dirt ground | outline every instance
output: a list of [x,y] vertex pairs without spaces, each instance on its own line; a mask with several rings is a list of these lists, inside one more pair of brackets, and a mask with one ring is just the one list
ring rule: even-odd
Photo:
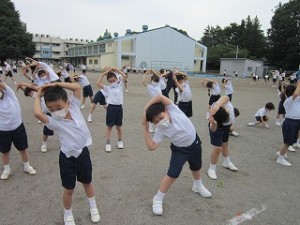
[[[275,88],[262,83],[251,85],[249,79],[232,80],[235,91],[233,95],[233,103],[240,111],[241,115],[236,120],[235,129],[240,135],[236,137],[230,137],[229,144],[232,162],[239,168],[238,172],[232,172],[223,168],[221,156],[217,165],[218,180],[211,180],[207,175],[211,148],[205,116],[208,100],[207,89],[200,86],[200,78],[189,77],[193,98],[193,115],[191,119],[202,141],[203,158],[202,176],[204,184],[213,194],[212,198],[206,199],[192,191],[192,177],[186,164],[179,178],[164,197],[164,216],[155,216],[152,212],[152,199],[156,192],[160,181],[168,169],[170,154],[169,143],[167,139],[155,152],[149,152],[144,143],[141,122],[143,108],[149,97],[147,90],[141,83],[142,75],[134,77],[130,74],[128,85],[129,93],[124,93],[124,150],[118,150],[115,129],[112,138],[113,152],[105,153],[105,109],[98,105],[93,115],[93,122],[88,124],[93,138],[93,144],[90,148],[93,165],[93,181],[96,188],[96,198],[101,217],[99,224],[124,225],[180,225],[184,224],[191,225],[251,224],[290,225],[300,224],[299,206],[300,186],[299,176],[300,168],[300,149],[293,153],[288,152],[288,159],[294,165],[289,168],[276,164],[276,153],[282,143],[281,129],[274,124],[279,100]],[[40,152],[42,127],[33,116],[33,100],[18,92],[17,96],[21,104],[23,120],[28,133],[30,161],[37,171],[36,176],[24,175],[19,153],[12,147],[10,164],[12,173],[8,180],[0,182],[0,225],[32,224],[37,225],[63,225],[62,187],[60,181],[58,162],[58,155],[60,147],[57,136],[51,137],[48,143],[48,153]],[[74,195],[73,209],[76,225],[91,225],[88,203],[82,187],[78,182]],[[269,101],[273,102],[277,108],[270,115],[270,129],[253,127],[247,127],[248,122],[253,121],[255,112]],[[99,74],[90,72],[87,74],[95,93],[98,89],[95,84]],[[89,101],[82,112],[86,119],[88,114]],[[16,77],[18,82],[25,81],[24,77]],[[15,88],[12,81],[8,80],[8,84]],[[169,98],[173,99],[172,90]],[[221,83],[220,78],[215,79]]]

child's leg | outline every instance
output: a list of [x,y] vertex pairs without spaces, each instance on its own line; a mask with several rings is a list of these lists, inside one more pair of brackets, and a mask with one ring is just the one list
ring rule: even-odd
[[213,179],[217,179],[216,170],[216,166],[218,159],[219,156],[222,149],[222,147],[214,146],[214,147],[211,154],[210,159],[210,166],[208,170],[208,176]]
[[159,190],[160,192],[165,193],[166,193],[174,182],[175,182],[177,178],[172,178],[167,175],[165,175],[161,181],[160,183]]
[[201,196],[206,197],[211,197],[212,195],[205,187],[203,184],[201,177],[201,175],[200,170],[196,170],[198,171],[191,171],[192,173],[192,175],[194,179],[194,183],[192,189],[193,191],[201,194]]
[[90,101],[92,104],[93,96],[89,96],[90,100]]
[[90,116],[92,114],[96,107],[96,104],[95,103],[91,103],[90,109],[89,112]]
[[30,165],[29,161],[29,157],[27,149],[19,151],[21,155],[22,160],[24,165],[24,172],[29,174],[32,175],[36,174],[36,172],[34,168]]
[[122,126],[116,126],[117,133],[118,139],[118,141],[122,141]]
[[82,97],[82,105],[86,104],[85,103],[86,97]]
[[107,144],[110,144],[111,135],[112,129],[112,127],[107,126],[106,129],[106,136]]
[[224,158],[223,165],[224,168],[227,168],[233,171],[237,171],[237,169],[231,161],[230,159],[229,152],[228,142],[226,142],[222,144],[222,151],[221,151]]
[[283,144],[281,148],[280,147],[280,151],[278,157],[276,161],[277,163],[285,166],[292,166],[292,164],[290,163],[285,159],[286,153],[288,150],[289,145],[287,144]]
[[64,209],[66,210],[70,210],[72,206],[72,197],[74,190],[75,189],[64,189],[63,196],[63,201]]
[[9,152],[5,153],[2,153],[2,161],[4,166],[7,165],[9,165],[9,160],[10,162],[9,157]]

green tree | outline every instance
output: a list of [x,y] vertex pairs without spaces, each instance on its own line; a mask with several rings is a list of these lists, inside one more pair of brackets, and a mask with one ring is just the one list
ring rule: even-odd
[[26,31],[26,25],[20,21],[20,17],[19,12],[15,10],[14,4],[9,0],[1,0],[0,3],[0,58],[1,62],[2,62],[9,58],[15,60],[26,57],[26,56],[31,57],[35,54],[35,46],[32,40],[32,35]]
[[277,6],[271,21],[271,27],[268,31],[269,45],[269,55],[268,59],[273,65],[287,69],[293,70],[297,70],[300,63],[300,4],[300,0],[292,0],[284,4],[280,4]]

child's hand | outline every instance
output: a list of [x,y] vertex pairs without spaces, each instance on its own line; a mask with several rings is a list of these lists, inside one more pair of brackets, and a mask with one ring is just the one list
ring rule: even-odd
[[147,122],[145,115],[144,115],[142,119],[142,124],[144,128],[144,131],[148,132],[149,130],[149,122]]
[[17,86],[17,92],[20,88],[21,90],[23,85],[21,84],[23,83],[18,83]]
[[40,98],[44,96],[44,91],[45,85],[43,86],[38,88],[37,92],[37,96],[41,97]]

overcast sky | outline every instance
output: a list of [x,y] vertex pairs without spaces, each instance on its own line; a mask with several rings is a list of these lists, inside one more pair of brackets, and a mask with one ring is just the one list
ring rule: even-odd
[[16,10],[18,10],[21,16],[21,21],[26,23],[28,32],[42,34],[49,34],[53,36],[59,36],[63,38],[75,38],[95,40],[104,33],[106,28],[112,34],[117,31],[121,37],[125,34],[126,29],[130,29],[133,31],[141,31],[144,24],[152,29],[168,25],[184,30],[194,39],[199,40],[203,35],[204,29],[209,25],[215,26],[219,24],[222,28],[234,22],[240,24],[241,20],[250,15],[252,19],[256,16],[258,17],[262,26],[262,30],[266,31],[270,26],[271,19],[274,14],[273,10],[280,2],[285,3],[289,0],[186,0],[150,0],[146,1],[140,0],[12,0],[15,4]]

